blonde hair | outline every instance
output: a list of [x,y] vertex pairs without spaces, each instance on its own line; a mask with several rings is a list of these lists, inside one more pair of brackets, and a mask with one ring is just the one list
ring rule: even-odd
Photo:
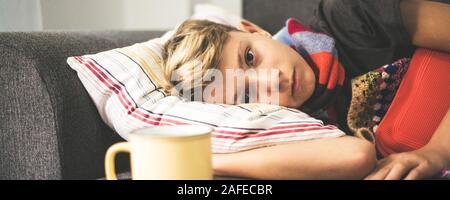
[[[231,26],[220,24],[205,20],[188,20],[181,24],[172,37],[164,46],[162,55],[164,68],[163,70],[167,80],[171,82],[171,87],[169,91],[173,92],[175,91],[182,96],[183,90],[187,90],[191,91],[191,95],[194,94],[193,90],[200,87],[204,87],[209,83],[204,81],[209,72],[210,69],[216,69],[219,63],[223,48],[229,36],[229,32],[239,30]],[[181,91],[176,91],[175,86],[183,88]],[[177,80],[171,80],[175,74],[177,76]]]

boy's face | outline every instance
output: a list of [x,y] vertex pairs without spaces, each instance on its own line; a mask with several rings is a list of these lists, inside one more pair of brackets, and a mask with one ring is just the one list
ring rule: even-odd
[[[231,103],[225,99],[234,99],[233,104],[239,103],[237,99],[243,94],[236,94],[238,89],[244,87],[248,88],[250,84],[256,85],[256,98],[254,93],[250,94],[246,92],[254,102],[261,103],[269,103],[274,100],[264,97],[273,95],[278,96],[277,102],[279,105],[294,108],[299,108],[312,94],[316,83],[314,72],[306,62],[294,49],[271,38],[270,34],[250,22],[243,21],[240,28],[245,32],[230,32],[229,37],[223,49],[220,62],[218,67],[224,77],[223,102]],[[230,70],[238,70],[240,69],[244,71],[253,70],[257,74],[254,76],[245,76],[245,84],[238,84],[235,78],[227,79]]]

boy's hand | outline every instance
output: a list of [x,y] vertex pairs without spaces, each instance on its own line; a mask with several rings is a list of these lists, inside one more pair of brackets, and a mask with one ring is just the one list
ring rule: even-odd
[[424,148],[414,151],[396,154],[391,155],[379,161],[376,168],[365,180],[397,180],[401,179],[410,180],[421,179],[431,177],[437,174],[450,164],[448,156],[445,152],[438,149],[424,147]]

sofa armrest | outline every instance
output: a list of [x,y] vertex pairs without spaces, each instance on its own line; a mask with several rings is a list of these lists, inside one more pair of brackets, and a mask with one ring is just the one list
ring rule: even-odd
[[[0,138],[0,179],[94,179],[104,176],[103,162],[106,149],[112,144],[121,140],[101,119],[94,105],[74,71],[66,63],[67,56],[82,55],[130,45],[138,42],[142,42],[161,35],[163,32],[137,31],[117,31],[115,32],[46,32],[24,33],[0,33],[0,93]],[[123,158],[118,161],[118,171],[128,170],[127,161]]]

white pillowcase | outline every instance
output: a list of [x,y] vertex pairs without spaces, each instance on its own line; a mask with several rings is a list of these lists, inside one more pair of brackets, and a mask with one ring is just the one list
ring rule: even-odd
[[[146,42],[136,44],[91,55],[75,56],[68,58],[67,62],[71,68],[77,71],[78,76],[94,102],[103,120],[123,138],[128,140],[128,135],[133,131],[147,127],[153,126],[187,124],[198,124],[213,127],[212,140],[212,153],[229,153],[278,144],[313,139],[338,137],[346,135],[335,126],[325,125],[319,120],[310,117],[306,114],[297,110],[278,106],[259,104],[247,104],[235,106],[227,105],[210,104],[201,102],[191,102],[176,96],[167,96],[159,87],[164,76],[162,72],[162,67],[159,62],[164,43],[171,37],[174,31],[169,31],[160,38],[156,38]],[[206,5],[196,6],[192,19],[206,19],[238,27],[240,18],[230,14],[219,8]]]

